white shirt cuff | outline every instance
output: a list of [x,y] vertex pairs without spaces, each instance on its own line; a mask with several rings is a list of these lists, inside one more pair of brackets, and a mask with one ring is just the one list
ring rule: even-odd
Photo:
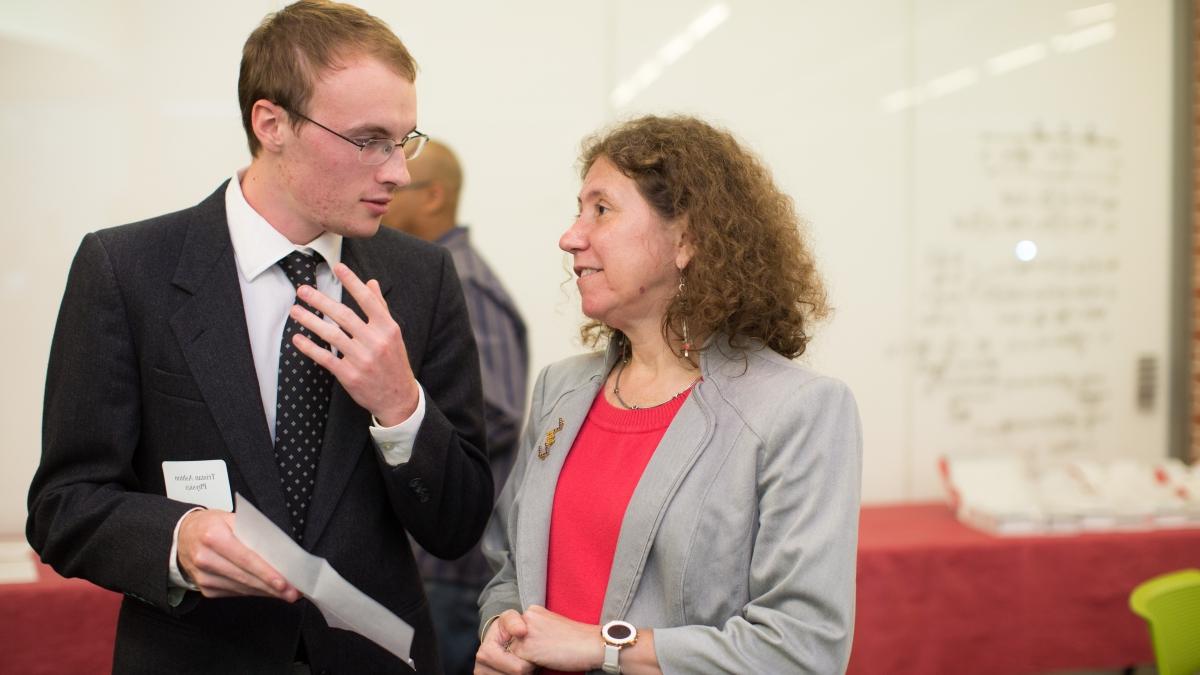
[[372,415],[373,424],[370,428],[370,433],[384,460],[389,466],[397,466],[407,463],[411,457],[416,437],[425,414],[425,399],[423,388],[418,384],[418,402],[416,408],[410,417],[397,425],[390,427],[380,426],[378,420]]
[[178,540],[181,523],[186,515],[199,510],[204,510],[200,506],[187,511],[177,522],[173,532],[172,543],[170,550],[168,565],[169,574],[168,601],[171,606],[178,606],[187,590],[198,591],[199,587],[185,580],[179,568],[177,559],[178,549]]

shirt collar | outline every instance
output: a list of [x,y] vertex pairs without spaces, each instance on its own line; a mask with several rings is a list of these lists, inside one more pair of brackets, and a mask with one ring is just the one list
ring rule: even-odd
[[231,239],[238,268],[245,281],[250,282],[291,252],[298,250],[308,253],[314,251],[320,254],[331,268],[340,260],[343,236],[326,231],[306,245],[293,244],[247,203],[239,183],[247,169],[242,169],[230,180],[225,194],[226,210]]
[[468,237],[468,228],[457,224],[440,237],[439,237],[435,243],[445,246],[456,242],[461,239],[465,241]]

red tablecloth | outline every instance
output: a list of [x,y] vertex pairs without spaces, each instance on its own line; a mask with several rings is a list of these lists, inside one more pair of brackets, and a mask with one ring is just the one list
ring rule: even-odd
[[27,675],[90,674],[111,672],[113,642],[121,596],[79,579],[64,579],[39,562],[39,580],[33,583],[0,584],[0,672]]
[[852,675],[961,673],[1011,675],[1069,669],[1112,668],[1154,662],[1146,625],[1128,609],[1128,594],[1138,583],[1157,574],[1200,565],[1200,529],[1190,529],[1035,537],[994,537],[961,525],[944,504],[910,504],[863,508],[860,527],[856,630],[849,671]]
[[[947,507],[936,503],[863,508],[860,530],[856,632],[849,671],[850,675],[1029,674],[1055,670],[1120,667],[1153,661],[1147,628],[1127,607],[1128,594],[1141,580],[1175,569],[1200,566],[1200,529],[1042,537],[997,538],[958,524]],[[30,584],[0,584],[0,673],[109,673],[120,596],[78,579],[64,580],[40,564],[40,580]]]

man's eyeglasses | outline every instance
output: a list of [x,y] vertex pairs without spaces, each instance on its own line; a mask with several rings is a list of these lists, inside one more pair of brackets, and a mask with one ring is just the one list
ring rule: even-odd
[[392,155],[396,147],[400,147],[406,160],[412,160],[418,157],[429,137],[416,129],[399,141],[383,138],[375,138],[364,141],[357,141],[345,136],[306,116],[297,112],[288,110],[289,113],[315,125],[355,146],[360,150],[358,156],[361,163],[368,165],[379,165],[385,163]]

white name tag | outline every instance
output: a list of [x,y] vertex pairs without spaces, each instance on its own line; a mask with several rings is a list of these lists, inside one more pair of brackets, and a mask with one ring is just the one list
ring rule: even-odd
[[177,501],[200,505],[208,508],[232,512],[233,504],[225,460],[204,460],[202,461],[163,461],[162,466],[166,488],[166,496]]

